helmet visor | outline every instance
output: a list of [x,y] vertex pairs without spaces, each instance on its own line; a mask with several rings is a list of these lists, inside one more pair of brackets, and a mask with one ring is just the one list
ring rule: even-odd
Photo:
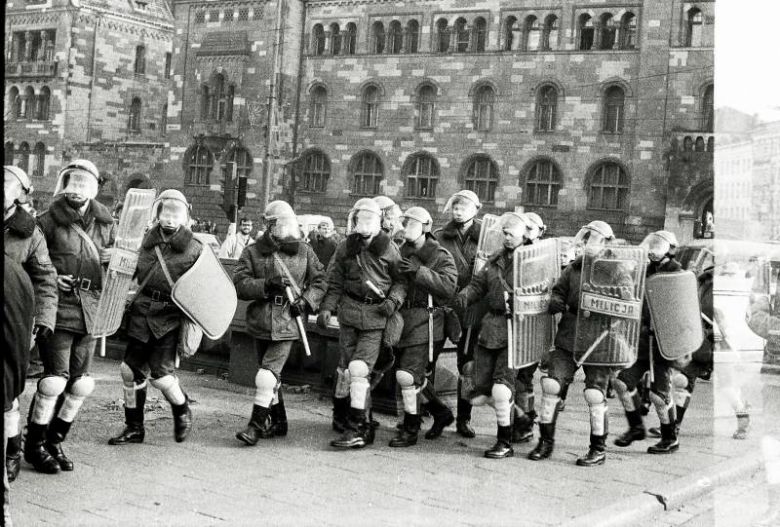
[[89,172],[79,169],[73,169],[62,175],[65,182],[64,186],[61,192],[64,194],[70,194],[83,200],[88,199],[94,199],[98,193],[98,182],[94,175]]
[[659,262],[671,251],[671,244],[663,238],[651,232],[641,243],[640,246],[646,248],[650,260],[654,262]]
[[166,199],[160,203],[158,221],[162,227],[174,229],[186,224],[188,220],[189,216],[188,208],[185,204],[178,200],[172,199]]
[[607,240],[604,236],[592,229],[586,227],[582,227],[575,237],[574,241],[575,253],[580,255],[586,252],[593,254],[595,253],[606,244]]

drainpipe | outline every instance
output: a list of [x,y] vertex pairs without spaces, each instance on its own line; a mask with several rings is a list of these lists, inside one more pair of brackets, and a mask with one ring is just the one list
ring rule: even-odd
[[93,106],[95,81],[96,77],[97,38],[98,32],[102,17],[96,13],[96,17],[93,40],[92,63],[89,98],[88,110],[86,122],[87,126],[86,142],[89,143],[91,140],[91,125],[92,121],[91,118]]
[[294,207],[297,184],[295,169],[297,156],[299,122],[300,116],[300,108],[302,81],[304,73],[304,62],[305,52],[304,48],[306,32],[305,29],[307,4],[307,0],[302,0],[301,25],[301,34],[299,50],[299,64],[295,103],[295,115],[293,133],[292,158],[293,162],[286,165],[292,173],[290,184],[290,195],[289,199],[290,205]]
[[277,9],[275,25],[274,51],[273,58],[273,75],[269,91],[267,117],[267,134],[264,158],[264,174],[262,204],[264,211],[270,199],[271,181],[274,173],[270,166],[273,162],[270,153],[272,141],[272,126],[273,116],[276,112],[277,100],[277,92],[279,83],[280,71],[279,65],[281,41],[282,21],[282,10],[283,0],[277,0]]

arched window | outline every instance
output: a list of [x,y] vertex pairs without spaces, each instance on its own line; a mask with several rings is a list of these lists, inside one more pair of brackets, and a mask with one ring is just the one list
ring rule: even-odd
[[130,109],[128,123],[128,129],[132,132],[141,132],[141,115],[142,103],[140,98],[136,97],[132,99]]
[[558,196],[561,185],[561,175],[558,169],[553,162],[547,159],[539,159],[532,163],[526,173],[523,197],[523,203],[530,206],[557,206]]
[[704,90],[702,101],[702,130],[708,132],[714,132],[715,119],[714,110],[714,87],[711,83]]
[[134,69],[134,73],[137,75],[141,75],[145,74],[145,53],[146,49],[144,45],[140,45],[136,47]]
[[623,89],[617,86],[612,86],[606,90],[604,98],[604,119],[603,131],[607,133],[619,133],[623,132],[625,95]]
[[588,209],[607,210],[626,210],[628,206],[629,182],[627,175],[621,166],[612,162],[603,162],[594,169],[590,177],[588,193]]
[[445,53],[449,51],[450,37],[450,30],[448,26],[448,21],[443,18],[437,21],[436,26],[436,48],[437,52],[441,53]]
[[27,173],[29,173],[29,167],[30,147],[27,142],[22,142],[19,147],[18,153],[19,155],[19,159],[18,166],[22,169]]
[[225,119],[228,123],[232,121],[233,112],[233,108],[235,93],[235,85],[231,83],[228,87],[225,99]]
[[310,127],[316,128],[320,128],[325,126],[327,98],[327,89],[319,84],[311,89],[310,96]]
[[439,176],[439,170],[437,162],[429,154],[423,153],[413,154],[406,162],[404,173],[406,180],[406,195],[411,198],[424,198],[433,199],[436,195],[436,188]]
[[464,18],[459,18],[455,21],[454,28],[456,39],[456,52],[465,52],[469,51],[470,41],[470,33],[467,22]]
[[620,41],[620,49],[635,49],[637,44],[637,20],[635,14],[628,12],[621,18]]
[[604,13],[600,19],[600,49],[608,50],[614,48],[616,41],[616,28],[614,22],[614,17],[608,13]]
[[330,172],[330,163],[327,157],[324,153],[317,151],[312,151],[304,156],[302,162],[302,167],[297,187],[297,190],[305,192],[321,193],[326,191]]
[[394,19],[389,26],[387,48],[388,46],[388,53],[393,54],[397,54],[401,53],[403,42],[403,30],[400,22]]
[[481,17],[479,17],[474,20],[473,28],[474,26],[474,51],[479,52],[484,52],[486,47],[487,31],[487,25],[485,19]]
[[333,55],[339,55],[341,51],[342,39],[339,26],[336,22],[330,25],[330,53]]
[[201,87],[201,120],[207,120],[211,112],[211,103],[210,90],[208,86],[204,84]]
[[513,16],[509,16],[504,23],[504,41],[503,50],[507,51],[515,49],[520,29],[518,23],[517,18]]
[[546,85],[539,88],[537,95],[537,106],[536,110],[537,120],[537,131],[541,131],[545,132],[554,131],[556,126],[557,100],[558,96],[557,89],[552,85]]
[[342,50],[343,54],[350,55],[354,55],[356,51],[356,47],[357,27],[354,23],[348,23],[346,27],[346,33],[343,40],[342,45]]
[[33,159],[34,165],[32,173],[34,177],[42,178],[44,175],[45,167],[45,163],[46,147],[42,142],[38,142],[35,146],[33,153]]
[[369,85],[364,89],[363,94],[361,124],[362,128],[375,128],[377,125],[377,118],[379,106],[379,98],[380,92],[378,87],[374,85]]
[[377,54],[381,54],[385,51],[386,37],[383,23],[377,20],[372,26],[372,52]]
[[208,185],[210,173],[212,169],[214,158],[213,154],[203,145],[197,145],[192,149],[188,160],[187,175],[187,184],[192,185]]
[[483,155],[472,156],[466,168],[464,181],[466,189],[472,191],[477,194],[481,202],[492,202],[495,197],[495,192],[498,181],[498,170],[496,165],[490,157]]
[[225,78],[223,74],[217,73],[212,78],[212,96],[213,100],[211,105],[212,113],[210,117],[212,119],[221,120],[224,118],[226,110],[225,89]]
[[557,50],[559,25],[558,24],[558,17],[554,15],[549,15],[545,18],[541,48],[544,50]]
[[417,98],[417,122],[416,124],[418,129],[429,129],[433,128],[433,124],[435,111],[436,89],[435,87],[429,84],[424,84],[418,89]]
[[687,13],[686,39],[685,44],[688,47],[698,47],[702,46],[703,40],[703,13],[697,8],[691,8]]
[[33,119],[35,110],[36,103],[36,99],[33,87],[28,86],[25,90],[23,101],[23,117],[29,120]]
[[591,50],[594,42],[594,29],[592,17],[587,14],[582,14],[578,20],[579,43],[578,50]]
[[321,24],[317,24],[313,26],[312,35],[312,53],[315,55],[323,55],[325,48],[325,44],[326,38],[323,26]]
[[9,141],[4,144],[4,164],[9,166],[14,164],[14,143]]
[[419,32],[420,30],[418,21],[413,19],[407,23],[406,32],[406,53],[417,53],[419,50]]
[[161,120],[160,125],[161,135],[166,135],[167,131],[167,122],[168,104],[163,104],[161,115]]
[[48,87],[44,86],[41,90],[38,96],[36,116],[36,120],[49,120],[50,102],[50,91]]
[[540,41],[540,27],[538,19],[536,16],[531,15],[526,18],[524,24],[524,34],[523,51],[536,51],[539,49]]
[[253,164],[252,156],[246,148],[240,147],[235,147],[227,155],[223,156],[222,171],[226,180],[233,177],[233,165],[236,164],[236,177],[241,177],[248,178],[252,172]]
[[483,85],[476,90],[474,97],[474,107],[473,114],[474,126],[477,131],[488,131],[492,128],[493,121],[495,98],[495,93],[492,87],[488,85]]
[[14,85],[9,91],[7,107],[10,108],[10,118],[15,120],[21,116],[22,103],[22,99],[19,93],[19,91]]
[[380,194],[380,185],[383,178],[383,168],[380,160],[373,152],[362,152],[352,159],[350,165],[353,178],[352,194],[359,195],[374,196]]

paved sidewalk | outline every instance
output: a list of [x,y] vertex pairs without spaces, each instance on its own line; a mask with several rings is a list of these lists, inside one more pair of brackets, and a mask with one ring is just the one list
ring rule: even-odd
[[[147,408],[146,443],[112,448],[105,441],[122,428],[121,386],[117,362],[96,358],[93,369],[98,388],[86,404],[64,448],[76,463],[76,471],[52,476],[38,474],[25,464],[19,478],[12,486],[12,509],[17,526],[52,525],[61,526],[160,525],[171,526],[232,525],[559,525],[611,505],[623,509],[638,499],[654,501],[653,514],[663,510],[647,489],[664,489],[706,468],[739,464],[744,456],[759,452],[760,432],[743,441],[731,440],[734,417],[714,410],[711,383],[699,385],[687,416],[680,453],[669,456],[646,455],[648,440],[620,450],[611,440],[626,427],[617,399],[610,401],[611,431],[606,465],[589,469],[574,466],[574,460],[587,449],[588,421],[579,381],[572,387],[565,412],[560,416],[554,456],[546,462],[531,462],[524,457],[534,444],[515,445],[516,458],[496,461],[483,458],[481,453],[495,442],[495,420],[490,409],[475,409],[476,439],[462,440],[451,427],[438,441],[421,440],[415,448],[393,450],[387,446],[396,420],[390,416],[377,416],[382,423],[374,446],[358,451],[335,451],[327,445],[335,435],[330,428],[331,403],[311,393],[285,393],[291,429],[287,438],[262,441],[254,448],[241,445],[233,435],[246,424],[252,403],[252,391],[208,375],[180,372],[183,386],[193,399],[194,431],[185,443],[174,443],[170,410],[158,392],[151,388]],[[34,386],[29,382],[21,406],[25,413]],[[757,412],[753,429],[765,429],[767,421]]]

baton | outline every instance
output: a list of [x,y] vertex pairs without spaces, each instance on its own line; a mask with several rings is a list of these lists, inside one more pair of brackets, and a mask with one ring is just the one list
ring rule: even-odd
[[99,354],[102,359],[106,356],[106,337],[104,336],[100,338],[100,347]]
[[654,357],[653,359],[654,349],[653,343],[655,338],[651,335],[649,337],[649,376],[651,389],[655,382],[654,369]]
[[582,366],[582,365],[589,356],[604,339],[608,334],[610,330],[604,330],[583,355],[580,360],[576,362],[578,368]]
[[434,343],[433,326],[434,322],[433,317],[434,312],[433,299],[432,294],[427,294],[428,308],[427,306],[428,314],[428,358],[430,363],[433,363],[434,359]]
[[[311,352],[306,332],[303,323],[301,316],[296,316],[295,319],[305,351],[307,357],[311,357]],[[286,286],[285,289],[286,294],[290,303],[293,304],[295,300],[290,286]]]
[[382,299],[386,298],[384,293],[370,280],[365,280],[365,284],[378,296]]
[[504,291],[505,309],[505,314],[507,321],[507,331],[508,341],[507,345],[508,359],[508,369],[514,369],[514,347],[513,334],[512,313],[509,301],[509,292]]

